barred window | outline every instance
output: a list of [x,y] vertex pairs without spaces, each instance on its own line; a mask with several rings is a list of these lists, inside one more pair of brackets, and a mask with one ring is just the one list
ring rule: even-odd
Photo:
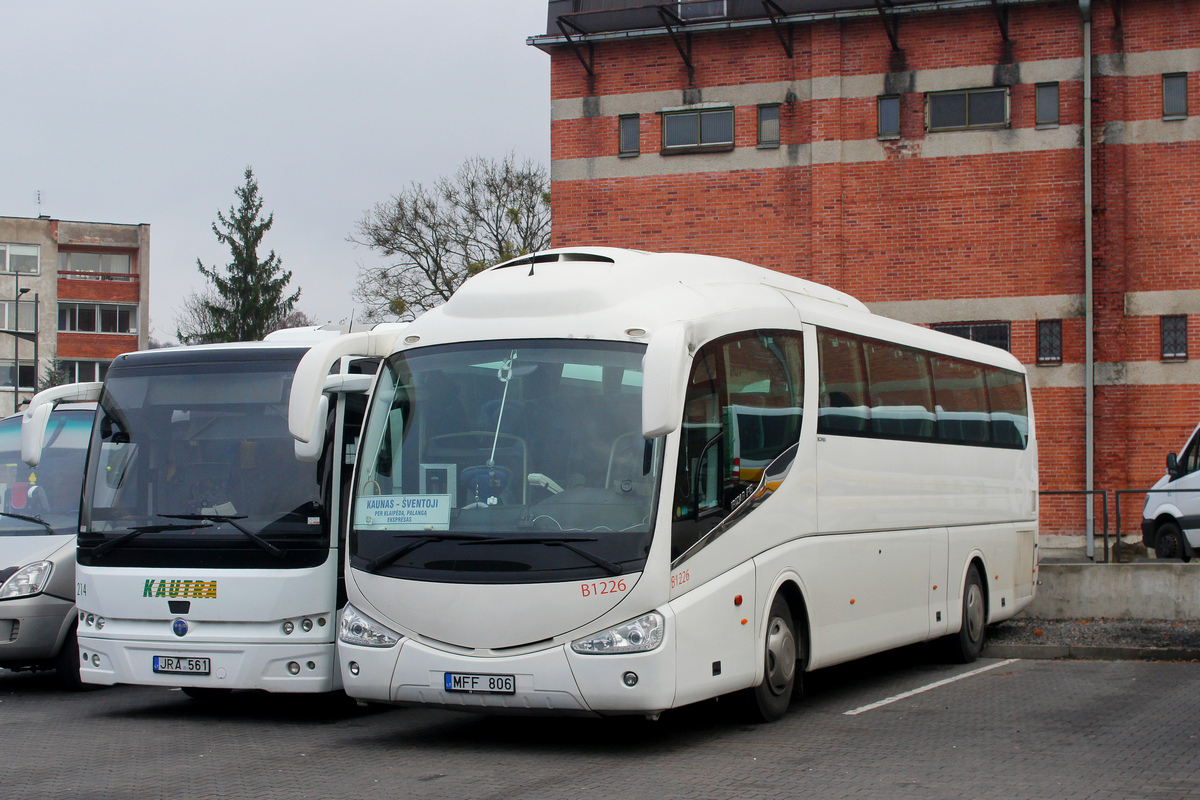
[[1182,119],[1188,117],[1187,78],[1187,73],[1162,75],[1162,115],[1164,119]]
[[640,120],[638,115],[622,115],[619,119],[619,155],[625,157],[638,155],[640,151]]
[[928,95],[928,129],[932,131],[1003,127],[1008,124],[1008,88],[995,88],[934,93]]
[[1170,315],[1160,317],[1161,359],[1188,359],[1187,332],[1187,315]]
[[945,323],[931,325],[932,329],[993,346],[1006,350],[1010,350],[1010,322],[993,321],[991,322],[957,323]]
[[1053,320],[1038,320],[1037,343],[1038,349],[1036,361],[1040,364],[1055,364],[1062,363],[1062,320],[1057,319]]
[[877,98],[878,139],[897,138],[901,135],[900,112],[900,96],[884,96]]
[[780,105],[770,104],[758,106],[758,147],[763,148],[775,148],[780,146]]

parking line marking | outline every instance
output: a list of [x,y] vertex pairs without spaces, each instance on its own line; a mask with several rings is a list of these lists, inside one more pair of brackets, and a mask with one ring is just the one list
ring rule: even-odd
[[993,669],[1014,663],[1020,660],[1015,658],[1006,660],[970,671],[956,676],[939,681],[845,712],[844,715],[857,715],[895,702],[966,678],[974,676]]

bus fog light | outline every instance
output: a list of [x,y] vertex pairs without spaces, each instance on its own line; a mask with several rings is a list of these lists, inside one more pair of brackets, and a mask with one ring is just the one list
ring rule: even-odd
[[300,666],[298,662],[292,661],[287,664],[287,668],[290,674],[295,675],[299,674],[300,670]]
[[339,625],[339,641],[344,643],[369,647],[390,647],[396,644],[401,638],[400,634],[393,631],[360,612],[351,605],[347,605],[343,610]]
[[581,654],[614,654],[644,652],[657,648],[663,642],[665,618],[657,612],[651,612],[637,618],[584,638],[572,642],[571,647],[574,652]]
[[290,621],[285,621],[282,625],[282,631],[285,635],[289,635],[293,633],[295,625]]
[[359,675],[360,667],[358,663],[354,661],[348,663],[348,668],[351,674],[355,676]]
[[313,628],[313,623],[311,619],[306,618],[301,622],[301,627],[304,632],[310,632]]
[[327,623],[327,620],[323,617],[319,618],[318,619],[318,626],[321,627],[325,627]]
[[316,669],[316,665],[314,661],[309,661],[305,663],[308,670],[312,671]]
[[93,654],[91,658],[91,662],[94,667],[99,667],[100,663],[100,658],[98,654]]
[[638,682],[638,676],[635,672],[627,671],[622,676],[623,683],[628,687],[634,687]]
[[105,620],[101,617],[98,617],[96,620],[95,626],[97,630],[102,630],[105,624]]
[[95,616],[92,614],[88,614],[86,620],[86,625],[90,627],[94,626],[95,620]]

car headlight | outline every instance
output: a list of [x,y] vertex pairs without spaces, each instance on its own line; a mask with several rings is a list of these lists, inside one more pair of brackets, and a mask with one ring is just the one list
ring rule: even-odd
[[347,605],[343,610],[339,625],[339,640],[344,643],[369,647],[386,648],[394,645],[403,637],[357,610],[352,605]]
[[0,600],[39,594],[43,589],[51,573],[52,565],[51,561],[40,561],[22,567],[12,574],[0,587]]
[[574,652],[581,654],[609,654],[645,652],[657,648],[663,641],[665,625],[665,618],[659,612],[651,612],[637,618],[584,638],[572,642],[571,647]]

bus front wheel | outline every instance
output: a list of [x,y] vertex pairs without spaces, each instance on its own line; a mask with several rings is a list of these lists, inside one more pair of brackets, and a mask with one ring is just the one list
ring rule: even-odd
[[798,684],[801,680],[803,643],[787,600],[781,595],[776,595],[772,603],[767,628],[765,647],[764,678],[756,688],[747,691],[745,699],[750,718],[759,722],[771,722],[785,716]]
[[950,648],[952,659],[962,663],[969,663],[975,661],[982,650],[986,627],[986,600],[980,575],[976,564],[969,568],[963,592],[962,609],[962,623],[958,633],[950,637]]

